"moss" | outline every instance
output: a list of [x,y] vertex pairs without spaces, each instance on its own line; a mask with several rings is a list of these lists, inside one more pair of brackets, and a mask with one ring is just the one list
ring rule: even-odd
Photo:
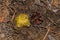
[[15,18],[16,24],[16,25],[19,29],[21,27],[28,26],[26,27],[30,26],[30,23],[28,14],[22,13],[20,14]]

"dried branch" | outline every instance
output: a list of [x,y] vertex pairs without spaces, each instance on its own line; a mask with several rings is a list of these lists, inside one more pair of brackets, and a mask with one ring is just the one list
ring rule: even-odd
[[49,26],[48,30],[45,35],[43,39],[44,40],[45,40],[47,36],[50,31],[50,27]]
[[48,17],[47,17],[49,21],[53,23],[55,26],[56,24],[56,23]]

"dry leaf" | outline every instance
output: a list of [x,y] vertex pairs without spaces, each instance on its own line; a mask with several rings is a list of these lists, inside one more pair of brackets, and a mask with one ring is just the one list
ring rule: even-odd
[[9,13],[8,9],[4,7],[0,7],[0,22],[6,22],[7,21],[6,17],[7,17]]
[[51,5],[58,7],[58,0],[52,0]]

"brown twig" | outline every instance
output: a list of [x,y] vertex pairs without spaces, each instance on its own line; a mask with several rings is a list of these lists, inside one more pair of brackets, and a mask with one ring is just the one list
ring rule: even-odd
[[12,22],[15,16],[16,11],[14,7],[13,10],[14,8],[14,13],[11,20]]
[[47,36],[50,31],[50,27],[49,26],[48,30],[45,35],[43,39],[44,40],[45,40]]
[[52,18],[47,17],[49,21],[55,25],[57,24],[52,20],[50,19]]

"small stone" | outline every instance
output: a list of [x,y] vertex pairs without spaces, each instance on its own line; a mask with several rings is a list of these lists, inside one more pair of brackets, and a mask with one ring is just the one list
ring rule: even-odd
[[3,38],[6,36],[2,33],[1,35],[0,33],[0,37]]

